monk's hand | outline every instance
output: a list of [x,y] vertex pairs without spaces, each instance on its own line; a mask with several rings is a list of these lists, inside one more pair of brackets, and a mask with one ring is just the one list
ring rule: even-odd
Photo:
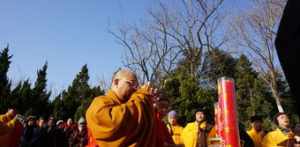
[[147,82],[147,83],[141,86],[137,91],[137,93],[141,93],[147,95],[147,98],[154,103],[157,101],[158,95],[158,89],[153,87],[150,83],[151,82]]
[[287,135],[289,139],[293,139],[295,135],[292,131],[291,131],[287,133]]
[[13,109],[8,109],[7,113],[6,113],[10,118],[14,118],[16,115],[16,111]]
[[155,90],[150,84],[150,82],[147,82],[147,83],[141,86],[138,90],[138,92],[144,93],[145,94],[149,96],[152,96],[153,95]]

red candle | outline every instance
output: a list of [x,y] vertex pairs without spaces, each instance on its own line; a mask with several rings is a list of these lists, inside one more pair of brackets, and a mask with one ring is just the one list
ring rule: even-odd
[[219,136],[220,136],[225,147],[240,147],[240,143],[238,125],[235,94],[234,82],[233,80],[228,78],[222,77],[222,78],[218,80],[219,107],[219,118],[217,122],[218,123],[218,129]]

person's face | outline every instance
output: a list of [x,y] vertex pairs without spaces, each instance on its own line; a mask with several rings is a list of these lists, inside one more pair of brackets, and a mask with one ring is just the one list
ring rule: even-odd
[[43,127],[45,124],[45,123],[44,119],[39,119],[38,124],[39,127]]
[[177,121],[176,117],[168,117],[168,122],[172,125],[176,125]]
[[199,122],[203,122],[205,120],[205,116],[203,112],[199,111],[200,112],[196,112],[195,117],[196,115],[196,121]]
[[34,123],[35,121],[31,119],[29,121],[28,119],[27,125],[30,126],[34,125]]
[[283,114],[277,117],[278,125],[283,128],[288,128],[289,126],[289,119],[287,115],[285,114]]
[[115,83],[118,90],[118,95],[126,100],[128,100],[131,95],[135,90],[136,92],[137,86],[138,88],[138,83],[135,77],[133,76],[124,76],[123,78],[115,79]]
[[256,121],[255,121],[251,124],[254,129],[258,132],[260,132],[262,129],[262,122],[258,120]]
[[54,125],[54,121],[53,118],[50,118],[47,123],[48,126],[53,126]]

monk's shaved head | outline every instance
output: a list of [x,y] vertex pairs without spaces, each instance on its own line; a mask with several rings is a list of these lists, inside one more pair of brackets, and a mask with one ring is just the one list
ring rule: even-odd
[[124,79],[124,78],[128,80],[133,80],[137,81],[136,74],[132,71],[128,69],[121,69],[117,71],[114,75],[112,80],[117,79]]
[[127,100],[128,100],[131,95],[135,90],[136,92],[137,86],[138,88],[138,83],[136,75],[134,72],[128,69],[119,69],[114,75],[112,79],[112,83],[111,88],[119,98],[126,101]]

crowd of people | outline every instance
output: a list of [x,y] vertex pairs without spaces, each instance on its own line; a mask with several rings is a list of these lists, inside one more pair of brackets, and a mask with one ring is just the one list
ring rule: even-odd
[[[139,86],[135,73],[127,69],[121,69],[115,73],[112,79],[111,89],[107,91],[105,95],[94,98],[86,112],[86,116],[82,117],[75,124],[70,117],[67,121],[61,120],[55,120],[54,116],[47,119],[30,116],[26,118],[16,114],[15,110],[9,109],[6,114],[0,115],[0,147],[81,147],[85,146],[90,147],[190,147],[200,147],[217,146],[220,142],[220,138],[218,138],[217,131],[213,124],[210,123],[206,120],[207,116],[205,109],[200,108],[194,113],[195,121],[189,123],[184,127],[177,122],[177,114],[175,110],[169,111],[169,102],[167,97],[160,91],[152,87],[149,83]],[[299,124],[292,128],[287,113],[279,113],[275,115],[273,120],[277,127],[274,131],[268,132],[264,132],[262,125],[262,118],[258,116],[250,117],[251,127],[248,131],[239,123],[239,131],[241,146],[246,147],[263,147],[286,146],[300,146],[300,126]]]
[[9,109],[7,113],[0,115],[0,147],[83,147],[87,145],[88,141],[86,122],[83,117],[79,119],[77,123],[74,123],[70,117],[67,121],[59,120],[56,121],[54,117],[49,117],[46,121],[43,117],[38,118],[34,116],[29,116],[25,118],[21,116],[16,114],[14,109]]

